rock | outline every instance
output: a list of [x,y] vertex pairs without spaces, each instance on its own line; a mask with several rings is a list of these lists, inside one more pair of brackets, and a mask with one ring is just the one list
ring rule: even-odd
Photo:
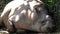
[[9,34],[9,32],[5,31],[0,31],[0,34]]

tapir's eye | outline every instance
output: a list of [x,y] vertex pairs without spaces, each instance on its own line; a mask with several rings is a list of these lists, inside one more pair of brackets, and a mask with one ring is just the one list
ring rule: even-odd
[[41,24],[44,25],[46,24],[46,21],[42,21]]

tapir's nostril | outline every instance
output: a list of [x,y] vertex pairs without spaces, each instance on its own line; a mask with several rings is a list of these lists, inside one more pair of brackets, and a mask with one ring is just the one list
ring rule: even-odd
[[46,25],[46,19],[44,22],[43,20],[41,24],[43,25]]

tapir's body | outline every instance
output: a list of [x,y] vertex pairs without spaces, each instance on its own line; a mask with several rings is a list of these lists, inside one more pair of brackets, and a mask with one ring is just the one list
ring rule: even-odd
[[[25,1],[21,0],[23,1],[15,0],[7,4],[5,8],[4,9],[4,10],[1,15],[2,20],[7,28],[8,30],[12,30],[14,28],[12,26],[14,23],[15,28],[18,29],[25,29],[39,32],[48,32],[48,27],[50,30],[53,26],[51,17],[47,14],[48,12],[46,11],[49,11],[45,8],[47,8],[45,4],[42,2],[40,2],[36,0],[30,0],[26,1],[26,0]],[[5,19],[7,20],[4,20]],[[12,23],[13,23],[13,24],[12,24]]]

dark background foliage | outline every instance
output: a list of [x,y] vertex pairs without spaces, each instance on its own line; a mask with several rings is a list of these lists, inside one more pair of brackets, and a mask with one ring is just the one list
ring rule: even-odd
[[[60,2],[59,0],[58,0],[41,0],[45,3],[47,3],[49,10],[49,12],[53,13],[51,14],[53,17],[54,21],[56,24],[56,26],[57,30],[55,31],[59,32],[60,30],[60,7],[59,9],[60,5],[59,1]],[[0,12],[2,12],[5,6],[8,2],[13,1],[11,0],[0,0]]]
[[0,12],[2,12],[6,4],[12,0],[0,0]]
[[56,23],[56,26],[57,30],[55,31],[59,32],[60,30],[60,12],[59,8],[60,10],[59,6],[60,8],[59,4],[60,6],[59,2],[60,2],[59,0],[41,0],[44,2],[48,4],[49,12],[53,13],[51,14],[54,20],[54,23]]

